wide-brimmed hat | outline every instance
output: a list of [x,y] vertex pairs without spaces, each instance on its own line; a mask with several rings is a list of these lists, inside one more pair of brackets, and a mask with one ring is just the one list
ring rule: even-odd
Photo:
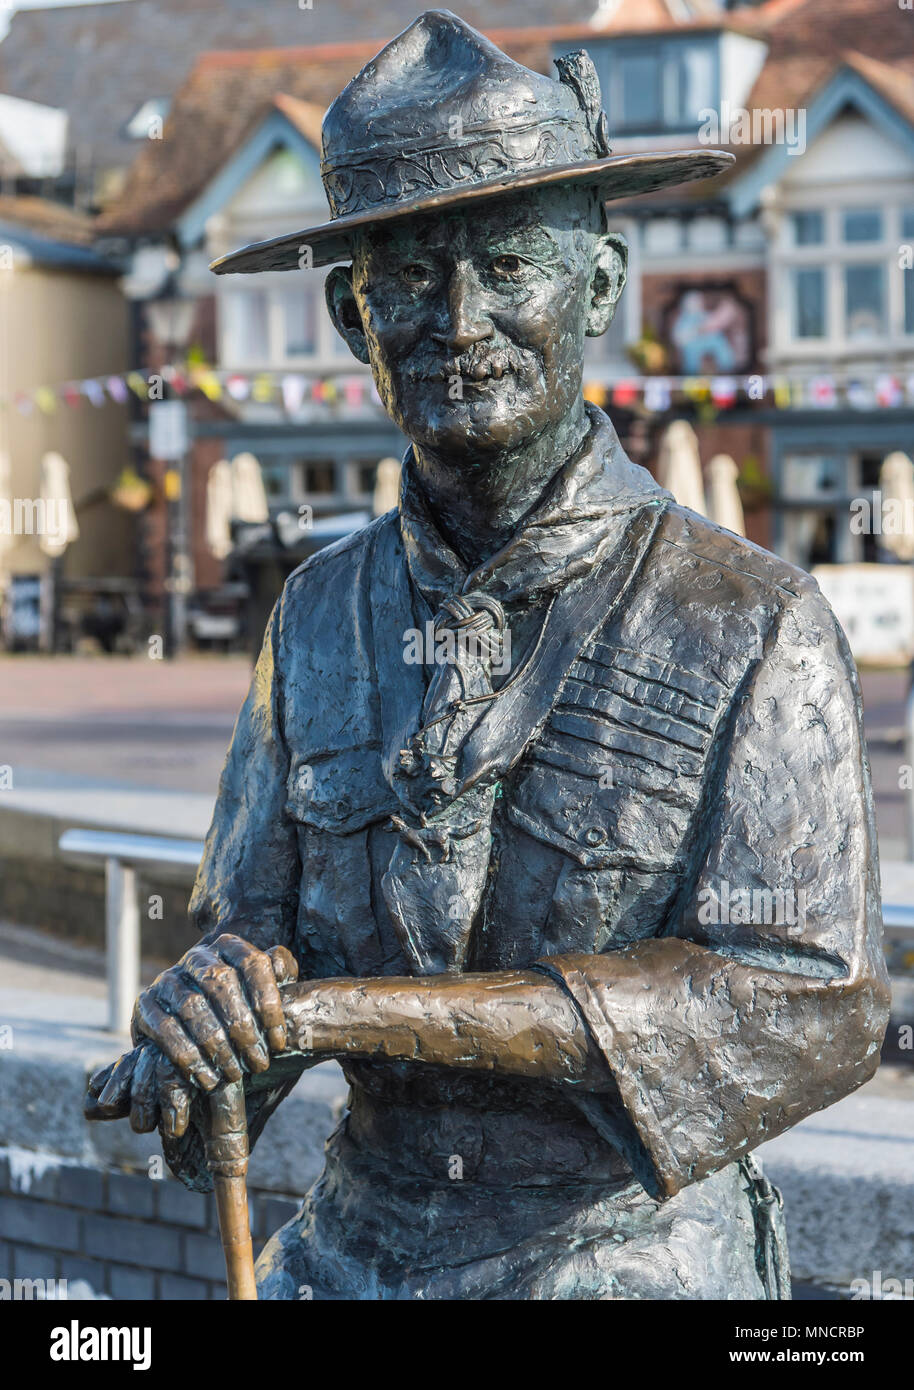
[[449,11],[427,11],[381,50],[345,88],[326,112],[322,129],[322,176],[332,219],[296,232],[246,246],[213,262],[211,269],[220,274],[292,269],[350,259],[352,233],[408,216],[466,205],[517,191],[549,185],[592,185],[604,200],[624,198],[716,174],[732,162],[732,154],[702,149],[612,156],[596,71],[585,51],[557,59],[558,80],[539,74],[512,60],[485,37]]

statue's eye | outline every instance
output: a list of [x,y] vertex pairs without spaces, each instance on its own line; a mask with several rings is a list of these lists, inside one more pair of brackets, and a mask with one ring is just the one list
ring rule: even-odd
[[518,274],[522,268],[524,263],[517,255],[507,253],[498,256],[492,261],[492,266],[496,273],[502,276],[514,276]]
[[427,270],[423,265],[416,263],[412,263],[403,267],[400,272],[401,278],[407,283],[413,285],[418,285],[426,283],[429,278],[429,274]]

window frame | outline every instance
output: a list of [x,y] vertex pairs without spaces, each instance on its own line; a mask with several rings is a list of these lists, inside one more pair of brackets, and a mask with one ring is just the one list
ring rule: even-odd
[[[218,288],[216,299],[217,331],[220,365],[230,370],[259,371],[279,370],[315,372],[340,370],[342,356],[335,346],[339,336],[324,308],[323,285],[326,273],[319,280],[313,272],[303,271],[308,278],[303,285],[313,292],[315,312],[315,348],[314,352],[290,355],[286,351],[285,314],[283,296],[293,287],[289,282],[290,272],[265,273],[252,278],[254,284],[227,284]],[[237,340],[237,329],[232,322],[229,299],[240,295],[260,293],[267,297],[267,359],[246,352],[243,344]],[[354,374],[364,373],[366,368],[345,350]]]
[[[672,121],[668,115],[667,94],[672,84],[667,79],[668,65],[677,64],[688,47],[700,48],[710,59],[710,91],[701,95],[706,98],[699,107],[699,111],[720,109],[720,42],[718,33],[702,34],[691,33],[649,38],[635,37],[593,38],[588,41],[587,50],[596,68],[611,133],[621,138],[689,132],[693,135],[701,121],[698,114],[681,114],[682,94],[678,91],[679,112]],[[626,60],[646,58],[657,65],[658,116],[655,121],[626,121],[623,100],[623,71]],[[553,58],[572,51],[580,46],[570,44],[554,46]]]
[[[894,352],[909,352],[914,346],[914,326],[905,328],[904,274],[899,257],[904,213],[914,211],[914,193],[900,188],[892,195],[875,197],[872,188],[851,191],[846,189],[815,197],[799,192],[781,207],[771,246],[771,340],[775,357],[851,357],[862,354],[881,357]],[[845,268],[858,265],[879,265],[883,273],[885,331],[868,338],[849,336],[845,294]],[[825,332],[821,338],[800,338],[796,333],[794,274],[798,269],[822,269],[825,277]],[[878,209],[882,215],[882,239],[874,242],[844,241],[844,217],[847,212]],[[823,219],[823,241],[816,244],[796,244],[793,239],[794,214],[819,212]]]

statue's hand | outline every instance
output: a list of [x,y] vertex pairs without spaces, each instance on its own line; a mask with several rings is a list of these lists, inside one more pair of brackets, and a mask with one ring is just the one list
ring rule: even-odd
[[246,1070],[255,1074],[268,1069],[271,1053],[283,1052],[288,1043],[279,985],[297,979],[298,964],[287,948],[277,945],[264,953],[239,936],[223,934],[210,945],[197,945],[186,952],[176,965],[163,972],[136,1000],[131,1027],[134,1044],[149,1039],[168,1059],[180,1077],[208,1092],[224,1080],[239,1081]]
[[151,1132],[160,1122],[167,1137],[178,1139],[186,1132],[194,1086],[183,1078],[170,1060],[151,1042],[144,1040],[141,1044],[97,1072],[90,1079],[84,1106],[85,1117],[91,1121],[117,1119],[129,1116],[132,1128],[137,1132]]

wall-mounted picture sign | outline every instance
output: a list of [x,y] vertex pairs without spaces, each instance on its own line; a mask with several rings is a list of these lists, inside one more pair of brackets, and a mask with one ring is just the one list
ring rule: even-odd
[[680,286],[665,310],[663,320],[663,339],[668,346],[672,370],[684,376],[714,375],[748,371],[754,363],[754,313],[752,305],[739,295],[731,284]]

